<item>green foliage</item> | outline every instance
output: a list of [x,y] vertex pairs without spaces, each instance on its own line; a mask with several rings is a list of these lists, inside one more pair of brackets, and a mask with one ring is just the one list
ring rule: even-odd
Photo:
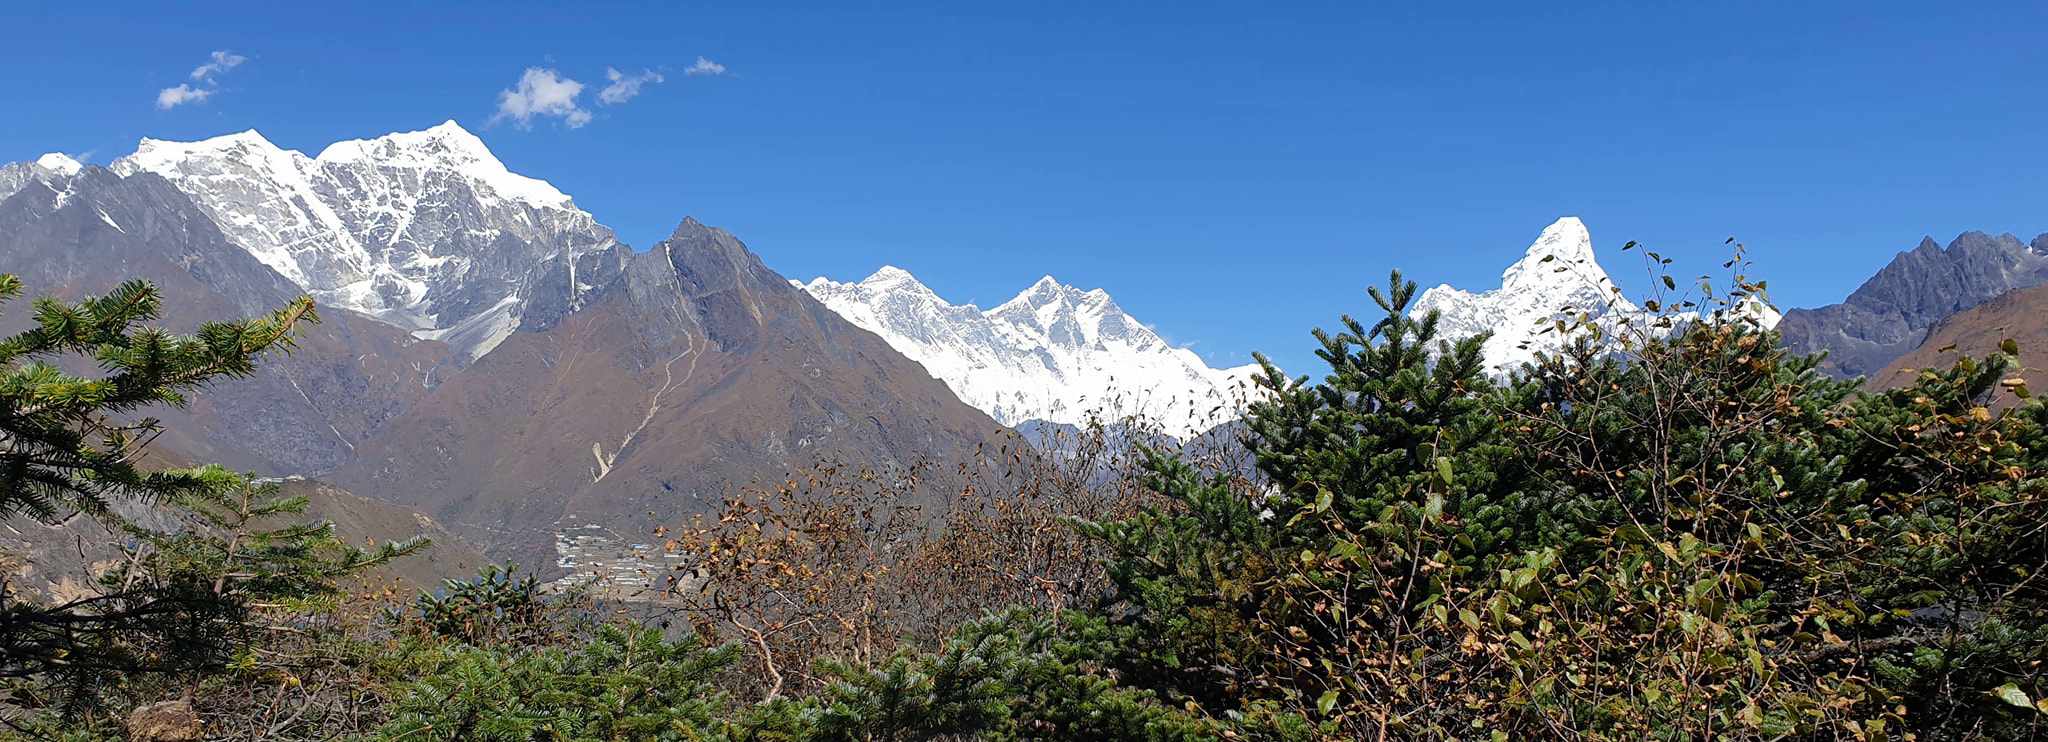
[[[1100,657],[1127,684],[1219,719],[1308,720],[1317,736],[1457,738],[1582,735],[1608,739],[1815,736],[2021,737],[2043,732],[2041,663],[2048,658],[2048,591],[2037,575],[2048,562],[2048,437],[2039,403],[1996,412],[1982,402],[2010,372],[2012,359],[1966,360],[1909,388],[1865,396],[1814,371],[1819,359],[1787,356],[1774,336],[1730,311],[1656,319],[1623,342],[1579,342],[1496,385],[1479,374],[1478,339],[1436,341],[1434,316],[1407,317],[1414,286],[1396,277],[1373,297],[1387,316],[1370,327],[1346,317],[1341,334],[1317,333],[1330,374],[1318,385],[1265,372],[1268,399],[1251,407],[1248,439],[1271,486],[1256,489],[1155,456],[1152,482],[1173,504],[1082,529],[1109,545],[1113,597],[1099,614],[1120,640]],[[1761,289],[1739,281],[1734,307]]]
[[[203,475],[187,470],[148,471],[134,462],[139,449],[160,429],[156,420],[124,418],[151,405],[182,406],[186,393],[212,380],[249,375],[261,353],[291,346],[293,332],[301,321],[318,321],[310,298],[302,297],[264,319],[205,323],[190,337],[142,325],[158,317],[161,302],[155,287],[133,280],[104,295],[72,304],[48,298],[34,300],[34,327],[0,340],[0,432],[10,443],[0,454],[0,516],[25,515],[45,520],[61,518],[74,511],[105,514],[111,498],[157,499],[207,490]],[[106,372],[89,378],[66,372],[61,366],[70,358],[90,360]],[[0,274],[0,303],[17,298],[24,288],[16,276]]]
[[100,578],[109,590],[152,583],[204,585],[207,592],[245,604],[300,611],[327,607],[340,590],[339,580],[425,549],[429,542],[420,538],[381,545],[368,551],[349,545],[335,535],[332,523],[307,521],[304,517],[309,501],[305,496],[280,494],[280,485],[209,465],[192,471],[207,487],[179,495],[176,503],[186,517],[185,528],[172,532],[158,532],[124,523],[124,529],[142,545],[136,556]]
[[736,731],[737,736],[822,742],[934,740],[967,738],[997,740],[1096,740],[1109,739],[1198,740],[1218,738],[1230,725],[1159,703],[1153,692],[1121,685],[1099,660],[1115,651],[1106,626],[1081,616],[1079,625],[1016,609],[962,625],[936,652],[898,654],[869,669],[828,660],[819,670],[834,679],[818,697],[764,704]]
[[[310,609],[336,596],[338,579],[422,548],[423,542],[394,543],[368,553],[342,544],[327,525],[303,525],[304,499],[278,496],[277,488],[213,466],[152,470],[139,463],[145,445],[161,430],[156,420],[135,417],[152,405],[183,405],[186,393],[215,379],[246,376],[267,351],[289,348],[298,323],[317,321],[310,299],[302,297],[264,319],[204,324],[190,337],[142,325],[158,316],[160,300],[152,285],[130,281],[107,294],[73,304],[46,298],[34,302],[34,326],[0,341],[0,456],[0,517],[28,516],[53,523],[83,512],[131,537],[127,556],[100,577],[92,593],[55,603],[31,600],[0,582],[0,674],[10,706],[34,710],[56,709],[67,719],[93,711],[108,694],[147,686],[155,676],[220,670],[256,639],[262,613]],[[115,502],[158,505],[173,525],[167,532],[145,528],[114,513]],[[18,297],[23,285],[12,275],[0,275],[0,302]],[[64,369],[90,363],[104,373],[81,377]]]
[[402,665],[393,670],[406,679],[393,690],[392,718],[378,733],[379,738],[469,740],[697,740],[717,737],[725,701],[711,680],[734,660],[733,649],[708,650],[692,638],[665,640],[657,629],[602,626],[586,641],[576,645],[535,648],[515,644],[409,643]]
[[1370,292],[1386,316],[1369,328],[1346,316],[1342,334],[1316,333],[1332,373],[1320,384],[1284,380],[1268,365],[1264,381],[1270,396],[1251,407],[1250,442],[1273,489],[1259,493],[1162,457],[1153,458],[1154,486],[1177,503],[1118,522],[1083,526],[1113,547],[1109,570],[1120,607],[1115,614],[1136,650],[1122,658],[1134,682],[1162,684],[1164,693],[1221,714],[1253,699],[1273,703],[1304,719],[1328,718],[1341,698],[1382,686],[1389,701],[1435,697],[1428,682],[1405,682],[1416,666],[1456,652],[1456,637],[1427,618],[1467,599],[1462,584],[1483,574],[1535,531],[1525,528],[1529,507],[1516,484],[1525,476],[1500,436],[1501,419],[1488,404],[1495,388],[1480,372],[1480,337],[1452,344],[1437,340],[1436,317],[1407,317],[1415,286],[1394,274],[1387,289]]
[[411,614],[395,614],[391,617],[412,632],[476,645],[503,644],[538,646],[558,643],[577,629],[574,613],[564,608],[565,601],[549,599],[535,575],[516,576],[517,565],[486,565],[473,580],[444,580],[438,593],[424,593],[415,598]]
[[215,466],[192,470],[206,488],[178,495],[180,528],[165,533],[122,523],[134,543],[127,557],[99,576],[98,593],[54,606],[9,600],[0,616],[0,647],[20,681],[9,690],[26,706],[57,704],[69,713],[84,712],[103,695],[127,688],[151,688],[149,675],[184,675],[195,681],[238,663],[256,661],[242,654],[273,630],[264,616],[331,609],[346,578],[428,547],[424,539],[385,544],[367,552],[336,539],[330,524],[304,522],[305,498],[277,494],[277,484],[258,482]]

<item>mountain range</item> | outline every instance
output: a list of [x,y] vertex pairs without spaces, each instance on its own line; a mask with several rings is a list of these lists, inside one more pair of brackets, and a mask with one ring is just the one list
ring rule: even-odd
[[1812,309],[1796,309],[1788,312],[1780,329],[1789,348],[1802,353],[1828,352],[1822,369],[1842,377],[1874,375],[1924,342],[1932,328],[1951,316],[2009,292],[2048,283],[2048,234],[2042,234],[2026,244],[2012,234],[1994,236],[1975,231],[1962,233],[1943,248],[1930,237],[1923,237],[1915,248],[1901,253],[1840,303]]
[[[248,133],[192,143],[144,142],[138,153],[102,168],[49,159],[0,167],[0,256],[33,292],[77,299],[138,277],[160,286],[171,329],[189,329],[206,318],[258,315],[305,291],[319,298],[324,321],[308,329],[294,352],[270,358],[253,377],[212,386],[186,409],[161,411],[170,433],[157,444],[180,459],[218,461],[265,475],[309,475],[357,494],[411,507],[496,556],[550,563],[564,531],[595,525],[628,546],[653,526],[703,509],[748,482],[773,482],[822,460],[883,469],[969,461],[982,449],[998,450],[1016,438],[873,334],[855,327],[769,269],[734,236],[686,218],[668,239],[646,251],[630,250],[566,201],[539,203],[507,194],[501,166],[460,127],[445,126],[327,148],[318,159],[280,151]],[[933,502],[950,502],[958,491],[935,477],[919,492]]]
[[[584,550],[594,529],[623,551],[655,524],[705,510],[738,485],[775,481],[821,460],[892,470],[934,462],[983,467],[1006,447],[1023,455],[1015,428],[1041,431],[1136,414],[1177,440],[1228,438],[1250,392],[1251,366],[1215,369],[1123,310],[1108,293],[1044,278],[993,309],[948,302],[908,272],[886,265],[858,282],[792,281],[772,270],[735,236],[687,217],[660,243],[635,251],[549,183],[510,172],[477,137],[451,122],[424,130],[332,144],[313,157],[277,147],[253,130],[190,143],[144,139],[134,153],[97,168],[58,154],[0,167],[0,257],[35,292],[76,299],[133,277],[154,281],[165,294],[165,326],[185,330],[208,318],[258,315],[304,292],[318,299],[324,319],[252,377],[216,385],[184,409],[161,412],[170,431],[157,445],[178,459],[216,461],[266,475],[313,477],[337,503],[359,495],[415,512],[494,557],[551,562],[571,539]],[[2041,295],[2014,291],[2048,284],[2048,234],[2028,242],[1971,232],[1942,249],[1930,240],[1898,257],[1841,304],[1779,315],[1759,301],[1740,309],[1762,325],[1777,324],[1792,350],[1829,353],[1827,371],[1891,384],[1941,355],[1935,339],[1974,349],[2016,325],[2040,326]],[[1541,327],[1577,316],[1607,329],[1646,328],[1654,312],[1627,298],[1598,263],[1586,224],[1570,216],[1552,222],[1487,291],[1434,286],[1413,304],[1416,317],[1435,311],[1447,338],[1492,332],[1483,349],[1489,370],[1504,374],[1563,342]],[[917,495],[938,504],[958,497],[958,483],[931,478]],[[0,320],[1,330],[25,323],[17,312]]]
[[905,270],[886,265],[859,282],[843,283],[817,277],[802,288],[856,325],[873,332],[940,378],[962,399],[1006,425],[1017,426],[1034,421],[1084,426],[1093,419],[1112,424],[1134,416],[1176,438],[1187,439],[1236,418],[1249,394],[1254,365],[1214,370],[1188,349],[1172,345],[1124,310],[1102,289],[1080,290],[1046,276],[996,308],[984,310],[972,304],[950,304]]
[[[2040,339],[2047,328],[2048,287],[2048,233],[2024,243],[2015,235],[1971,231],[1954,238],[1946,247],[1924,236],[1913,250],[1901,252],[1839,304],[1779,312],[1761,299],[1745,300],[1735,311],[1764,327],[1776,327],[1788,349],[1799,354],[1825,353],[1820,370],[1839,377],[1864,377],[1872,389],[1910,383],[1918,369],[1954,360],[1956,352],[1980,356],[1995,351],[2002,338]],[[1589,232],[1581,220],[1565,216],[1547,227],[1519,260],[1504,271],[1500,288],[1474,293],[1443,284],[1423,292],[1410,312],[1414,317],[1437,311],[1443,335],[1451,340],[1491,331],[1483,350],[1488,368],[1502,374],[1562,346],[1565,337],[1542,328],[1582,315],[1608,331],[1630,326],[1642,329],[1650,314],[1624,296],[1597,261]],[[1679,312],[1673,328],[1698,319],[1696,312]],[[2025,372],[2037,388],[2048,383]]]
[[[2000,346],[2010,339],[2022,364],[2005,378],[2022,380],[2029,395],[2048,394],[2048,368],[2039,362],[2048,355],[2048,283],[2010,291],[1941,320],[1930,328],[1923,342],[1866,379],[1864,386],[1875,390],[1909,385],[1924,371],[1948,368],[1962,357],[1983,357],[2003,350]],[[1992,403],[2009,406],[2020,400],[2018,389],[2003,385],[1993,391]]]
[[616,275],[624,249],[611,232],[546,182],[511,173],[478,138],[451,121],[426,130],[333,143],[313,157],[278,147],[253,130],[191,143],[144,139],[135,152],[110,164],[120,176],[149,171],[170,180],[219,226],[230,240],[326,305],[359,312],[408,330],[419,338],[442,340],[467,359],[486,354],[516,329],[545,329]]

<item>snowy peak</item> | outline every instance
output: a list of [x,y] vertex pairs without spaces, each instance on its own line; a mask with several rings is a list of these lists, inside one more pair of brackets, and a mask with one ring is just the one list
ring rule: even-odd
[[[933,292],[907,271],[890,265],[885,265],[861,281],[859,285],[872,292],[902,291],[936,296]],[[818,281],[826,280],[819,277]]]
[[1523,287],[1547,287],[1578,283],[1612,285],[1610,280],[1595,258],[1590,232],[1578,217],[1567,216],[1557,220],[1547,227],[1529,247],[1522,258],[1508,267],[1502,274],[1502,287],[1508,290]]
[[1127,416],[1142,417],[1172,435],[1186,438],[1238,417],[1247,389],[1248,369],[1212,370],[1190,351],[1172,346],[1120,308],[1105,291],[1073,288],[1047,276],[994,309],[983,311],[973,305],[948,303],[903,269],[886,266],[860,282],[842,283],[819,277],[801,287],[855,325],[876,333],[951,387],[960,398],[1010,426],[1033,420],[1085,425],[1094,416],[1110,422]]
[[[1545,329],[1560,319],[1572,324],[1583,315],[1610,335],[1624,327],[1662,333],[1701,319],[1696,313],[1675,314],[1668,326],[1651,327],[1651,316],[1625,297],[1597,261],[1589,231],[1579,218],[1566,216],[1546,227],[1520,258],[1503,272],[1501,287],[1475,294],[1443,284],[1424,292],[1409,311],[1411,317],[1421,318],[1434,310],[1439,314],[1439,336],[1452,341],[1485,332],[1492,333],[1482,348],[1487,369],[1502,376],[1543,355],[1558,352],[1571,338]],[[1733,310],[1715,311],[1712,321],[1729,321],[1748,316],[1765,328],[1774,327],[1780,315],[1762,298],[1750,297]]]
[[326,164],[365,163],[377,166],[429,170],[445,170],[459,173],[489,187],[498,196],[521,201],[538,208],[572,208],[570,198],[545,181],[512,173],[485,145],[482,140],[450,119],[426,130],[394,133],[371,139],[342,141],[331,144],[322,150],[314,160]]
[[907,271],[892,265],[884,265],[861,282],[872,285],[879,283],[903,281],[916,282],[915,277]]
[[[451,120],[428,129],[332,143],[314,157],[278,147],[254,129],[188,143],[144,138],[134,153],[113,163],[112,169],[123,177],[146,171],[165,177],[194,200],[232,241],[328,305],[358,311],[426,337],[454,342],[471,358],[484,354],[517,327],[570,309],[623,263],[600,256],[619,247],[611,233],[549,183],[513,173],[474,135]],[[535,315],[536,301],[547,310]]]
[[112,162],[111,169],[125,177],[141,172],[152,172],[171,180],[215,220],[229,238],[293,282],[315,293],[326,287],[311,279],[314,273],[362,277],[372,273],[370,256],[355,237],[348,233],[339,215],[317,195],[309,176],[314,164],[300,152],[281,149],[253,130],[189,142],[143,138],[135,153]]
[[196,141],[184,142],[146,138],[140,139],[136,152],[115,161],[110,167],[124,176],[140,171],[150,171],[165,175],[188,163],[230,159],[270,172],[302,171],[311,161],[301,152],[279,148],[253,129]]
[[185,142],[144,137],[139,140],[136,152],[124,159],[139,164],[152,164],[192,156],[199,153],[224,151],[251,148],[284,152],[254,129]]
[[1050,275],[1046,275],[1008,301],[991,311],[1000,313],[1008,309],[1021,309],[1032,311],[1055,304],[1067,307],[1073,307],[1088,303],[1106,303],[1110,297],[1100,289],[1086,291],[1061,283]]
[[67,176],[75,175],[82,169],[82,165],[74,159],[62,153],[52,152],[40,156],[35,162],[36,166],[56,174]]
[[1620,293],[1595,257],[1590,233],[1578,217],[1560,218],[1544,229],[1520,258],[1503,272],[1501,287],[1476,294],[1443,285],[1425,291],[1409,313],[1418,318],[1436,310],[1441,336],[1452,341],[1484,332],[1492,333],[1482,348],[1489,371],[1504,375],[1541,355],[1564,348],[1566,337],[1542,330],[1549,320],[1574,318],[1583,314],[1604,325],[1640,311]]
[[1011,300],[987,312],[991,318],[1008,323],[1021,331],[1030,333],[1043,342],[1070,348],[1097,347],[1107,340],[1123,342],[1144,349],[1167,346],[1164,340],[1126,313],[1101,289],[1083,290],[1060,283],[1048,274]]
[[34,161],[0,164],[0,200],[5,200],[32,184],[41,184],[49,189],[60,202],[68,191],[69,181],[83,170],[83,166],[71,158],[60,153],[47,153]]
[[369,139],[345,140],[329,144],[316,159],[338,162],[366,159],[392,160],[412,155],[426,161],[438,160],[449,162],[484,160],[497,163],[496,159],[480,139],[451,119],[433,127],[413,132],[396,132]]

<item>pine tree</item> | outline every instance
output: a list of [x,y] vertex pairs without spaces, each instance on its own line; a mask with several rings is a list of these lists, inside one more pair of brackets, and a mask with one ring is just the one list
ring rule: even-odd
[[[1460,584],[1489,573],[1519,545],[1516,454],[1501,439],[1501,421],[1488,402],[1496,389],[1481,372],[1481,335],[1453,343],[1439,339],[1435,315],[1407,316],[1416,286],[1395,273],[1386,287],[1368,292],[1384,315],[1370,326],[1345,316],[1341,333],[1315,332],[1329,374],[1319,383],[1286,379],[1265,362],[1265,397],[1249,409],[1248,438],[1268,487],[1255,492],[1229,476],[1205,475],[1168,456],[1151,459],[1152,485],[1174,503],[1125,520],[1083,526],[1112,549],[1108,570],[1117,594],[1110,612],[1131,649],[1119,662],[1133,684],[1162,688],[1171,702],[1186,700],[1214,714],[1262,713],[1264,703],[1290,713],[1268,718],[1329,718],[1354,704],[1396,710],[1422,708],[1443,694],[1432,681],[1391,683],[1457,652],[1457,638],[1429,616],[1470,611]],[[1453,690],[1466,679],[1452,677],[1441,685]]]
[[[143,681],[153,675],[218,668],[252,638],[254,616],[262,611],[307,609],[336,594],[338,579],[424,547],[421,541],[392,544],[367,552],[341,544],[328,524],[300,524],[307,501],[215,466],[153,470],[139,462],[146,447],[162,429],[159,421],[142,415],[153,405],[181,406],[190,392],[214,380],[249,375],[262,354],[290,348],[297,327],[317,320],[312,301],[304,296],[260,320],[206,323],[188,337],[144,325],[159,316],[158,290],[144,282],[128,282],[105,295],[71,303],[45,298],[34,301],[34,326],[0,342],[0,517],[30,517],[54,524],[80,515],[100,520],[135,540],[129,556],[101,577],[97,593],[53,605],[32,601],[8,588],[0,597],[0,670],[17,705],[59,705],[71,713],[89,711],[109,688]],[[178,525],[169,532],[151,531],[116,514],[117,501],[156,507]],[[24,287],[13,275],[0,275],[0,301],[17,298]],[[98,365],[98,375],[80,375],[69,368]]]
[[[189,337],[142,325],[157,318],[161,301],[156,289],[143,281],[130,281],[101,296],[74,303],[39,297],[34,303],[34,327],[0,340],[0,436],[6,444],[0,455],[0,517],[24,515],[52,522],[80,512],[105,516],[114,497],[153,501],[207,489],[204,476],[189,469],[149,470],[136,463],[143,447],[161,431],[158,420],[132,417],[152,405],[182,406],[188,392],[216,379],[248,376],[263,353],[292,347],[292,334],[301,323],[318,321],[311,298],[303,296],[265,318],[231,322],[208,322]],[[0,304],[18,298],[24,289],[17,276],[0,274]],[[105,373],[83,377],[63,370],[66,360],[95,362]]]

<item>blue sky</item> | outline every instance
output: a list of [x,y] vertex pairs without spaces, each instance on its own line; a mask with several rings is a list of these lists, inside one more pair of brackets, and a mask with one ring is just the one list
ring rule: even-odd
[[[1650,281],[1620,245],[1631,238],[1664,250],[1696,273],[1717,265],[1727,236],[1744,239],[1781,307],[1831,303],[1924,233],[1945,241],[1966,228],[2033,236],[2048,226],[2048,4],[1985,3],[1933,12],[1929,4],[1700,3],[1665,10],[1632,4],[1187,4],[724,4],[652,9],[620,5],[409,4],[380,8],[212,6],[204,10],[37,4],[0,11],[11,113],[0,117],[0,161],[65,150],[101,163],[132,150],[137,137],[194,138],[251,128],[309,155],[331,140],[422,128],[452,118],[477,132],[514,170],[551,181],[641,249],[688,215],[731,229],[787,276],[857,278],[888,262],[909,269],[951,300],[998,303],[1043,274],[1109,291],[1131,312],[1220,366],[1262,349],[1295,371],[1314,367],[1308,328],[1372,309],[1362,291],[1397,266],[1419,281],[1486,289],[1546,223],[1565,213],[1585,218],[1611,271],[1631,289]],[[500,97],[532,66],[584,83],[578,128],[561,115],[492,122]],[[621,105],[597,101],[607,68],[664,75]],[[245,60],[194,85],[189,75],[218,50]],[[208,97],[160,110],[159,91],[184,83]],[[725,66],[724,74],[685,74],[700,56]]]

